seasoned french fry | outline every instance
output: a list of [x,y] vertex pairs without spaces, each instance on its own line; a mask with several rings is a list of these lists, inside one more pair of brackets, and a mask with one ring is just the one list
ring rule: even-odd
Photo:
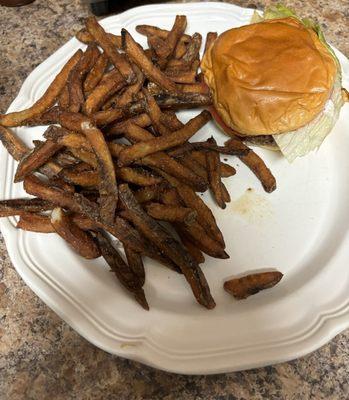
[[[232,176],[236,174],[236,172],[235,168],[228,164],[223,162],[220,162],[220,166],[221,174],[222,177],[228,177]],[[190,153],[192,158],[199,163],[205,168],[207,168],[206,164],[206,160],[205,151],[195,150]]]
[[199,57],[199,53],[202,41],[202,35],[198,33],[194,33],[188,45],[187,51],[182,58],[186,63],[190,65]]
[[62,90],[58,98],[58,105],[61,109],[68,110],[69,108],[69,89],[67,84]]
[[114,220],[116,205],[118,200],[117,195],[117,187],[114,166],[108,147],[105,141],[103,133],[99,129],[94,126],[88,118],[80,114],[74,113],[62,112],[60,116],[60,123],[68,129],[80,131],[84,134],[90,143],[97,157],[100,177],[100,187],[99,185],[100,199],[101,217],[106,221],[110,223]]
[[[16,227],[23,230],[35,232],[46,233],[52,233],[56,232],[51,223],[50,216],[46,215],[36,214],[31,212],[27,212],[20,215],[20,217]],[[73,214],[69,217],[71,217],[73,221],[80,229],[85,230],[96,230],[96,225],[89,219],[85,217],[78,214]]]
[[[148,25],[137,25],[136,27],[136,31],[141,34],[147,36],[157,36],[165,40],[167,39],[170,32],[170,31],[159,28],[154,26]],[[180,42],[189,43],[191,36],[186,34],[183,34],[180,39]]]
[[143,128],[148,126],[151,125],[151,121],[149,116],[145,113],[144,113],[128,119],[127,120],[115,123],[109,126],[105,132],[106,136],[117,135],[123,134],[125,132],[126,128],[129,123],[143,127]]
[[227,292],[231,294],[238,300],[244,299],[259,292],[259,291],[271,288],[274,286],[282,279],[283,275],[281,272],[277,271],[268,272],[256,273],[244,276],[243,277],[229,280],[224,283],[224,288]]
[[174,110],[186,108],[194,108],[199,107],[208,106],[212,104],[212,96],[208,93],[182,93],[172,94],[162,93],[154,96],[161,109],[170,109]]
[[71,183],[75,185],[86,187],[98,187],[100,181],[99,174],[95,171],[93,170],[77,172],[65,169],[63,169],[60,173],[60,177],[61,177],[69,183]]
[[166,264],[166,260],[154,249],[148,246],[144,240],[135,229],[131,226],[122,218],[116,217],[113,223],[109,224],[102,220],[99,213],[98,205],[90,201],[85,197],[77,193],[73,193],[67,192],[49,185],[45,183],[35,176],[32,175],[25,178],[24,183],[24,188],[27,193],[38,197],[45,200],[51,201],[58,205],[76,213],[81,214],[90,219],[99,228],[104,229],[124,243],[136,251],[142,253],[160,261]]
[[50,185],[54,185],[53,186],[68,192],[74,193],[75,191],[75,190],[74,186],[66,182],[61,178],[57,176],[50,178],[49,181]]
[[124,87],[126,82],[121,75],[118,70],[113,70],[107,74],[109,76],[105,76],[100,82],[91,92],[87,98],[85,103],[84,108],[85,113],[89,115],[99,110],[108,97],[112,95],[119,90]]
[[161,184],[150,186],[144,187],[135,192],[134,195],[138,203],[145,203],[151,201],[158,201],[160,198],[164,189],[165,186],[162,182]]
[[108,64],[108,57],[105,53],[101,53],[103,54],[100,54],[95,64],[91,69],[87,75],[85,80],[83,84],[83,88],[85,93],[88,93],[94,89],[98,84],[102,78]]
[[182,238],[180,234],[181,243],[182,242],[184,246],[191,255],[195,261],[199,264],[203,263],[205,262],[205,258],[203,254],[200,249],[198,249],[196,245],[193,243],[187,238],[183,236]]
[[52,210],[54,207],[54,203],[40,199],[36,198],[30,198],[26,199],[18,199],[4,200],[0,201],[0,217],[6,217],[10,216],[21,215],[28,212],[40,212],[48,210]]
[[196,74],[197,76],[196,70],[182,71],[181,71],[177,69],[166,69],[165,74],[166,72],[166,76],[170,78],[173,82],[180,84],[195,84],[196,80]]
[[208,177],[207,170],[200,164],[193,159],[190,154],[187,155],[178,159],[181,164],[182,164],[199,176],[203,179],[206,185],[206,189],[207,189],[208,183]]
[[25,155],[29,150],[28,148],[20,138],[19,138],[9,129],[0,125],[0,140],[3,145],[11,156],[17,161],[18,161],[24,157]]
[[[88,44],[96,42],[95,38],[85,29],[82,29],[76,33],[75,37],[80,41],[85,44]],[[111,33],[107,33],[107,35],[114,46],[121,48],[121,36],[115,35]]]
[[217,225],[217,224],[212,212],[199,196],[195,193],[193,189],[187,185],[180,182],[173,177],[161,171],[158,171],[172,186],[176,188],[178,194],[186,206],[193,209],[197,211],[198,218],[198,222],[202,225],[207,235],[209,235],[223,247],[225,246],[223,236]]
[[74,112],[79,112],[84,102],[84,95],[82,83],[85,77],[94,64],[96,59],[100,53],[95,43],[93,43],[88,45],[87,49],[71,72],[69,78],[68,86],[69,100],[69,111]]
[[229,255],[225,251],[221,244],[216,241],[211,237],[207,233],[203,227],[197,222],[195,221],[190,224],[175,224],[176,231],[179,232],[181,237],[186,237],[196,245],[198,249],[211,256],[216,258],[223,259],[228,259]]
[[60,207],[56,207],[51,214],[51,223],[53,227],[57,234],[63,238],[74,250],[83,257],[89,259],[93,259],[99,257],[101,254],[100,250],[98,246],[95,242],[92,236],[87,232],[80,229]]
[[198,302],[205,307],[210,309],[215,307],[215,303],[210,293],[209,287],[205,278],[199,266],[176,240],[159,224],[144,212],[139,205],[127,185],[124,184],[119,186],[120,199],[125,208],[129,211],[132,221],[142,233],[158,247],[166,255],[175,263],[179,266],[190,286]]
[[[255,152],[251,150],[245,155],[239,156],[240,160],[247,166],[248,166],[260,181],[265,191],[269,193],[274,191],[276,188],[276,180],[269,169],[264,162]],[[241,142],[233,138],[228,140],[225,144],[229,148],[233,149],[237,146],[241,146]]]
[[143,169],[139,168],[133,168],[124,167],[120,168],[116,168],[116,177],[122,181],[134,184],[140,186],[152,186],[161,183],[163,179],[161,177],[155,176]]
[[152,125],[155,130],[159,135],[164,136],[168,135],[171,131],[161,122],[161,117],[162,113],[160,108],[156,102],[153,96],[149,94],[149,92],[145,89],[144,88],[143,93],[145,97],[146,110],[151,120]]
[[170,92],[176,92],[177,90],[176,85],[168,78],[148,59],[140,45],[136,43],[132,37],[126,29],[122,29],[121,33],[123,42],[123,47],[125,51],[130,58],[141,70],[147,78],[156,83],[164,90]]
[[48,110],[56,102],[57,98],[67,82],[70,73],[75,66],[79,61],[82,55],[82,51],[78,50],[67,62],[45,92],[43,96],[39,99],[29,108],[18,112],[14,112],[4,115],[0,115],[0,125],[13,127],[21,125],[26,120],[37,116]]
[[223,200],[225,203],[229,203],[231,200],[230,195],[226,187],[222,181],[221,185],[222,189],[220,190],[222,190],[222,194]]
[[118,252],[112,244],[107,236],[101,232],[97,232],[96,235],[103,257],[111,269],[115,274],[120,282],[126,289],[132,293],[137,301],[145,310],[149,310],[149,306],[146,299],[142,286],[141,282],[136,273],[125,262]]
[[165,125],[169,130],[174,131],[182,128],[184,124],[178,119],[175,113],[171,111],[161,112],[160,119],[161,123]]
[[69,148],[70,152],[79,160],[88,164],[95,169],[98,169],[98,161],[93,151],[87,150],[83,148],[79,148],[71,147],[73,148]]
[[186,207],[175,206],[165,205],[158,203],[151,203],[146,205],[146,210],[148,214],[154,219],[166,221],[171,222],[178,222],[188,224],[194,222],[197,217],[196,211]]
[[115,108],[116,107],[123,107],[132,102],[137,93],[141,90],[144,82],[144,76],[140,69],[136,65],[132,65],[133,68],[136,74],[136,80],[134,84],[128,86],[122,93],[118,93],[110,98],[103,106],[103,110],[107,109],[111,107]]
[[33,232],[44,233],[53,233],[56,231],[53,227],[49,216],[32,213],[28,213],[21,215],[17,223],[16,228],[20,229]]
[[129,266],[137,276],[139,281],[140,286],[143,286],[145,282],[145,272],[144,265],[143,263],[141,254],[134,251],[129,247],[125,244],[124,249],[125,253],[127,261],[127,262]]
[[150,154],[177,146],[185,142],[192,136],[210,120],[210,114],[206,111],[202,111],[201,113],[192,119],[179,130],[171,133],[163,137],[158,137],[141,143],[137,143],[123,150],[120,155],[118,162],[120,166],[127,165],[138,159],[142,158]]
[[124,54],[118,52],[118,51],[103,28],[98,22],[95,17],[92,16],[87,18],[86,23],[86,27],[89,33],[93,36],[95,40],[98,44],[102,48],[109,58],[115,67],[121,74],[127,83],[132,83],[135,79],[135,74],[129,62]]
[[[210,150],[206,152],[206,156],[208,175],[209,182],[212,193],[219,207],[223,209],[226,208],[226,203],[225,205],[221,177],[220,166],[220,162],[219,153]],[[210,143],[216,144],[215,140],[212,138]]]
[[35,171],[44,164],[57,152],[63,147],[50,140],[43,142],[38,146],[37,146],[23,157],[20,161],[17,168],[14,180],[14,182],[19,182],[23,180],[26,175],[30,174]]

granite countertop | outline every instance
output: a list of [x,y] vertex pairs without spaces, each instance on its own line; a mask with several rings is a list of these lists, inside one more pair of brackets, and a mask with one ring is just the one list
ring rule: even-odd
[[[53,312],[24,284],[12,266],[2,236],[0,242],[0,399],[24,399],[184,399],[301,399],[349,399],[349,330],[341,334],[316,352],[295,361],[249,371],[211,376],[182,376],[158,371],[135,362],[122,359],[105,353],[83,339]],[[41,62],[64,43],[80,28],[89,11],[81,0],[37,0],[33,4],[20,8],[10,8],[0,7],[0,112],[5,112],[27,75]],[[317,16],[329,41],[342,51],[345,55],[349,57],[349,0],[290,0],[285,3],[294,7],[305,16]],[[236,4],[260,8],[275,1],[241,1],[230,1]]]

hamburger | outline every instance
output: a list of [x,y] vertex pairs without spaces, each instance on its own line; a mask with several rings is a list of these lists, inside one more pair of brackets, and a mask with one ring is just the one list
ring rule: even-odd
[[301,20],[290,10],[282,6],[278,6],[265,10],[264,17],[254,16],[252,24],[229,30],[220,35],[207,51],[202,61],[201,67],[205,80],[213,95],[215,120],[227,131],[240,136],[250,142],[280,151],[291,161],[319,147],[338,119],[340,109],[343,104],[341,92],[341,70],[337,58],[325,40],[318,25],[308,20]]

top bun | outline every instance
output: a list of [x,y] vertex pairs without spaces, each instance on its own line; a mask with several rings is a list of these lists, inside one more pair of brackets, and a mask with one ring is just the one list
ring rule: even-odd
[[321,111],[331,94],[337,69],[335,61],[312,29],[305,28],[303,24],[294,18],[275,19],[232,29],[221,34],[204,56],[201,67],[207,83],[212,90],[215,107],[226,124],[242,135],[271,135],[295,130],[307,124]]

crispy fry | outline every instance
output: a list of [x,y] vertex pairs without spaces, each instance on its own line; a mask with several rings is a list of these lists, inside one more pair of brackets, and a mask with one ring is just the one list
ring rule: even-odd
[[54,204],[51,202],[36,198],[30,198],[26,199],[18,199],[4,200],[0,201],[0,217],[6,217],[18,215],[21,215],[28,212],[39,212],[48,210],[52,210],[54,208]]
[[[20,217],[16,227],[23,230],[35,232],[46,233],[52,233],[56,232],[51,223],[50,216],[37,214],[31,212],[27,212],[20,215]],[[71,217],[73,221],[80,229],[85,230],[96,230],[96,225],[89,219],[85,217],[78,214],[72,214]]]
[[125,81],[121,75],[118,70],[113,70],[107,74],[109,75],[104,77],[101,81],[92,91],[87,98],[84,105],[84,109],[85,113],[89,115],[99,110],[108,97],[112,95],[119,90],[125,86]]
[[197,74],[196,70],[183,71],[176,69],[167,69],[165,72],[167,77],[168,77],[174,82],[180,84],[195,84],[196,80],[196,76]]
[[209,89],[208,86],[202,83],[191,83],[187,84],[178,84],[179,87],[182,93],[190,93],[207,94],[209,93]]
[[61,109],[68,110],[69,108],[69,89],[67,84],[62,90],[58,98],[58,105]]
[[175,206],[159,204],[160,203],[151,203],[146,205],[146,210],[148,214],[154,219],[166,221],[171,222],[178,222],[188,224],[190,224],[195,221],[197,215],[196,211],[186,207]]
[[115,108],[116,107],[123,107],[134,100],[134,98],[141,89],[143,85],[144,81],[144,76],[140,69],[135,65],[132,66],[136,74],[136,80],[134,84],[128,86],[122,93],[118,93],[110,98],[103,106],[103,110],[107,109],[111,107]]
[[155,98],[161,109],[170,109],[175,110],[180,109],[201,107],[206,106],[212,104],[212,99],[210,93],[186,93],[170,94],[162,93],[155,96]]
[[141,254],[138,253],[134,251],[129,247],[125,244],[124,249],[127,261],[129,266],[137,276],[139,281],[140,285],[143,286],[145,282],[145,271],[143,263]]
[[162,182],[161,184],[150,186],[144,187],[135,192],[134,195],[138,203],[145,203],[151,201],[157,201],[159,200],[163,190],[165,186]]
[[[209,182],[212,193],[216,201],[220,208],[224,209],[226,206],[224,199],[222,184],[221,180],[220,163],[219,153],[210,150],[206,152],[206,156],[208,175]],[[215,140],[212,138],[210,143],[216,144]]]
[[70,152],[79,160],[88,164],[95,169],[98,169],[98,161],[96,157],[94,152],[87,150],[83,148],[69,148]]
[[49,86],[42,97],[35,102],[32,106],[27,109],[18,112],[14,112],[4,115],[0,115],[0,125],[7,126],[18,126],[22,124],[25,120],[35,117],[43,113],[49,109],[56,101],[61,91],[65,86],[71,71],[79,61],[82,55],[82,51],[78,50],[68,61]]
[[32,213],[28,213],[21,215],[17,223],[16,228],[20,229],[33,232],[44,233],[54,233],[55,231],[51,223],[49,216]]
[[184,124],[178,119],[175,113],[171,111],[161,112],[160,119],[161,123],[165,125],[169,130],[174,131],[182,128]]
[[50,140],[43,142],[38,146],[37,146],[23,157],[20,161],[17,168],[14,180],[14,182],[19,182],[23,180],[26,175],[30,174],[35,171],[44,164],[57,152],[63,147]]
[[195,60],[199,58],[199,53],[202,41],[202,35],[198,33],[194,33],[188,45],[187,50],[187,51],[182,58],[188,65],[192,65]]
[[[159,28],[154,26],[148,25],[137,25],[136,27],[136,31],[141,34],[147,36],[149,36],[154,35],[159,37],[162,39],[167,39],[168,35],[169,35],[170,31]],[[180,37],[180,42],[189,43],[190,39],[191,39],[190,35],[184,34]]]
[[231,200],[230,195],[226,187],[222,181],[221,185],[222,189],[222,196],[225,203],[229,203]]
[[54,185],[53,186],[63,190],[66,191],[73,193],[75,192],[75,190],[74,186],[66,182],[61,178],[57,176],[50,178],[49,181],[50,185]]
[[155,176],[147,171],[141,168],[135,168],[124,167],[120,168],[116,168],[116,176],[122,181],[134,184],[140,186],[152,186],[161,183],[163,179],[161,177]]
[[89,259],[93,259],[99,257],[101,254],[100,250],[98,246],[95,242],[92,236],[88,232],[84,231],[78,227],[64,211],[60,207],[56,207],[51,214],[51,223],[53,227],[57,234],[63,238],[74,250],[83,257]]
[[200,164],[193,159],[190,154],[186,155],[186,156],[179,158],[179,162],[185,166],[203,179],[205,183],[205,190],[207,189],[208,185],[208,177],[207,170]]
[[238,300],[244,299],[248,297],[257,293],[262,290],[271,288],[274,286],[282,279],[283,275],[281,272],[277,271],[268,272],[256,273],[244,276],[243,277],[229,280],[224,283],[224,289],[230,294],[231,294]]
[[148,114],[151,120],[152,125],[158,135],[164,136],[168,135],[171,131],[161,122],[161,117],[162,113],[160,108],[156,102],[153,96],[149,94],[149,92],[145,89],[143,89],[143,93],[145,97],[146,111]]
[[85,93],[88,93],[94,89],[98,84],[102,78],[108,64],[108,57],[105,53],[101,53],[98,58],[95,64],[88,73],[85,80],[83,84],[83,88]]
[[86,27],[89,32],[94,38],[98,45],[102,48],[109,58],[115,67],[121,74],[127,83],[132,83],[135,78],[135,74],[132,68],[125,55],[119,52],[113,44],[103,28],[98,22],[95,17],[92,16],[87,18],[86,23]]
[[175,51],[176,47],[186,28],[187,22],[186,17],[184,16],[177,15],[173,26],[171,30],[167,35],[166,40],[159,38],[159,36],[151,35],[153,36],[148,36],[148,41],[152,38],[158,38],[164,42],[166,46],[161,46],[156,52],[159,59],[158,63],[160,67],[164,67],[169,59]]
[[109,126],[105,132],[106,136],[117,135],[123,134],[125,131],[128,123],[130,123],[144,128],[152,124],[149,116],[145,113],[144,113],[128,119],[127,120],[115,123]]
[[111,108],[107,110],[97,112],[97,113],[93,114],[93,118],[97,126],[103,126],[115,121],[119,121],[123,119],[129,118],[142,113],[145,112],[145,106],[144,101],[138,101],[123,107],[113,109]]
[[138,276],[129,265],[128,266],[105,234],[101,232],[97,232],[96,235],[103,257],[120,282],[126,289],[132,293],[137,301],[145,310],[149,310],[149,306],[146,299],[142,286],[141,282]]
[[159,152],[143,158],[140,161],[141,164],[147,166],[151,168],[158,168],[163,171],[169,174],[174,176],[183,182],[185,182],[193,186],[197,190],[201,192],[207,190],[207,183],[205,179],[198,175],[190,169],[176,160],[170,157],[164,152]]
[[0,125],[0,140],[3,145],[11,156],[17,161],[18,161],[24,157],[25,155],[29,150],[28,148],[20,138],[19,138],[9,129]]
[[[86,44],[95,43],[95,39],[86,29],[82,29],[75,34],[76,38],[83,43]],[[121,36],[115,35],[111,33],[107,33],[107,35],[112,43],[114,45],[119,48],[121,48]]]
[[46,131],[43,136],[48,139],[56,143],[67,147],[80,149],[81,148],[92,151],[91,145],[90,145],[85,136],[79,133],[75,132],[71,132],[62,127],[54,126],[50,126]]
[[74,112],[79,112],[85,100],[84,95],[82,84],[85,77],[94,64],[96,59],[100,53],[95,43],[91,43],[93,44],[89,44],[85,52],[79,61],[70,73],[68,85],[69,101],[69,111]]
[[224,145],[226,146],[219,146],[213,143],[212,144],[209,140],[204,142],[187,142],[168,152],[172,157],[178,157],[183,155],[188,152],[195,150],[201,150],[199,149],[208,150],[212,150],[222,154],[240,156],[248,154],[250,150],[248,147],[241,142],[237,142],[232,146]]
[[198,222],[202,225],[207,235],[209,235],[223,247],[225,246],[223,236],[217,225],[214,217],[212,212],[199,196],[194,192],[192,188],[187,185],[180,182],[176,179],[163,172],[159,171],[159,174],[163,176],[177,191],[184,204],[188,207],[193,209],[197,211],[198,218]]
[[142,158],[150,154],[177,146],[185,142],[209,121],[210,117],[209,113],[203,110],[200,114],[192,119],[179,130],[167,135],[167,136],[155,138],[141,143],[137,143],[123,150],[120,155],[118,162],[120,166],[127,165],[138,159]]
[[190,224],[175,224],[176,231],[179,232],[181,237],[186,237],[196,245],[198,249],[211,256],[216,258],[223,259],[228,259],[229,255],[225,251],[221,244],[216,241],[211,237],[207,233],[203,227],[197,222],[195,221]]
[[203,263],[205,262],[205,258],[203,254],[200,249],[198,249],[196,245],[189,240],[188,238],[184,237],[180,237],[182,242],[184,246],[191,255],[194,260],[199,264]]
[[130,58],[141,70],[148,79],[156,83],[164,90],[170,92],[176,92],[177,90],[176,85],[170,80],[148,59],[140,45],[136,43],[132,37],[126,29],[122,29],[121,33],[123,42],[123,47],[125,51]]
[[60,206],[68,209],[76,213],[81,214],[90,219],[99,228],[104,229],[124,243],[136,251],[143,253],[166,264],[166,260],[154,249],[149,247],[136,230],[129,225],[126,221],[118,217],[115,218],[114,223],[109,224],[102,220],[99,214],[99,209],[96,203],[90,201],[85,197],[77,193],[70,193],[54,187],[32,175],[25,178],[24,183],[24,188],[27,193],[38,197],[45,200],[51,201]]
[[100,181],[99,176],[97,172],[93,170],[87,171],[77,172],[63,169],[60,173],[60,177],[61,177],[69,183],[85,187],[98,187]]
[[[276,188],[276,181],[274,177],[269,169],[264,162],[255,152],[251,150],[245,155],[239,156],[240,160],[247,166],[248,166],[260,181],[265,191],[269,193],[274,191]],[[228,140],[225,144],[229,148],[233,149],[237,146],[241,146],[241,142],[233,138]]]
[[164,204],[168,205],[183,206],[184,203],[181,200],[176,189],[174,188],[166,188],[168,189],[162,191],[161,196],[161,200]]
[[138,204],[128,186],[124,184],[119,186],[120,199],[125,208],[129,211],[133,222],[142,233],[158,247],[166,255],[175,263],[179,266],[190,286],[198,302],[202,305],[209,309],[214,307],[215,303],[212,297],[206,280],[201,270],[198,265],[178,242],[172,237],[168,233],[163,227],[145,213]]
[[[236,174],[236,172],[235,168],[228,164],[223,162],[220,162],[221,177],[228,177],[232,176]],[[191,157],[205,168],[207,167],[206,164],[206,160],[205,151],[196,150],[191,152]]]
[[117,195],[117,189],[114,165],[107,145],[105,141],[103,133],[91,123],[89,119],[80,114],[75,113],[62,112],[60,119],[61,124],[68,129],[80,131],[84,134],[90,143],[95,153],[98,163],[100,178],[100,187],[99,185],[101,215],[102,219],[110,223],[114,220],[116,205],[118,200]]

